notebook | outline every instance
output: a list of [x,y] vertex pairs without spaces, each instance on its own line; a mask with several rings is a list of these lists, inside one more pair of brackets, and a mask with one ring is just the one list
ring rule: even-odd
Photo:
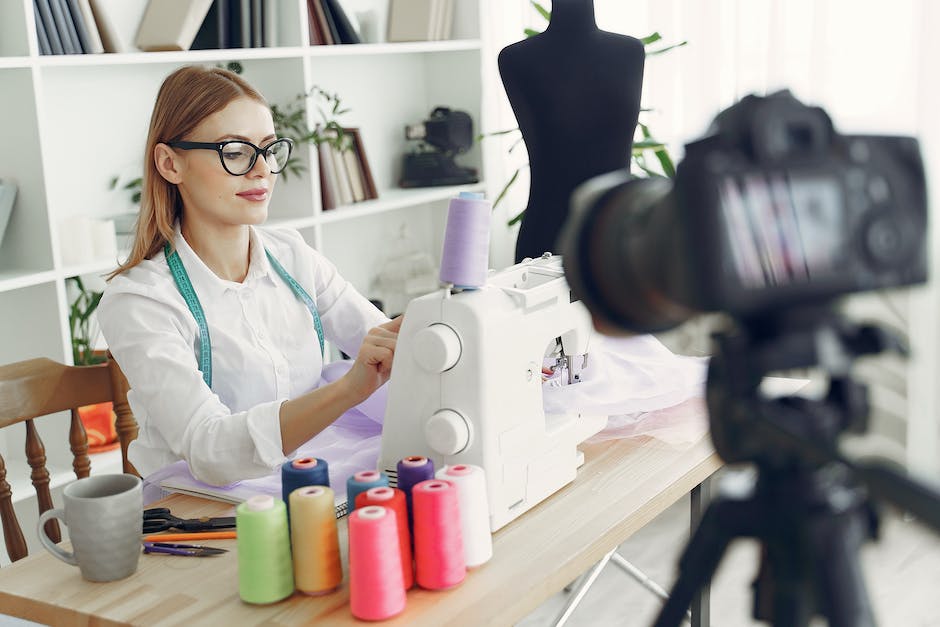
[[[268,494],[278,499],[282,499],[280,473],[258,479],[246,480],[227,486],[212,486],[199,481],[192,477],[179,473],[173,476],[165,478],[160,481],[160,486],[165,491],[212,499],[237,505],[254,495],[263,494]],[[335,514],[337,519],[346,515],[348,507],[345,493],[341,494],[337,491],[335,495]]]

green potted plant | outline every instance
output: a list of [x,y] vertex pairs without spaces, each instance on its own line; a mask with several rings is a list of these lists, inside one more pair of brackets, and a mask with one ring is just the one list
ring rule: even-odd
[[[67,292],[75,296],[70,300],[69,317],[73,362],[74,366],[93,366],[107,361],[107,353],[95,350],[100,331],[92,318],[102,296],[102,292],[90,290],[78,276],[66,278]],[[95,453],[113,449],[120,445],[115,426],[116,416],[111,402],[79,407],[78,413],[86,432],[90,452]]]

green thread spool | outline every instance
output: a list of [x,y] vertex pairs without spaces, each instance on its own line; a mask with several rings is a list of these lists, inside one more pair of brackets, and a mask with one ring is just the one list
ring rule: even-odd
[[255,495],[237,506],[236,514],[239,588],[239,594],[244,603],[267,604],[279,601],[291,595],[294,591],[293,568],[285,502],[268,495]]

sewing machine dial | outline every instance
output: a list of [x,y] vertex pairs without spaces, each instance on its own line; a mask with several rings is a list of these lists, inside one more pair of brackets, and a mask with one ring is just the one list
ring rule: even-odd
[[458,335],[450,326],[440,323],[434,323],[414,334],[414,358],[421,368],[430,373],[440,373],[450,369],[457,363],[461,354],[461,343]]
[[469,422],[458,412],[448,409],[443,409],[434,413],[424,426],[425,436],[429,446],[441,455],[454,455],[465,449],[469,445],[472,433]]

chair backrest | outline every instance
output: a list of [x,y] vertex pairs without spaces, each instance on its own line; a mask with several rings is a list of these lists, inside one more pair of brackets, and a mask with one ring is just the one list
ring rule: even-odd
[[[91,467],[86,432],[77,411],[79,407],[111,401],[117,418],[116,427],[121,447],[124,473],[138,474],[127,458],[127,447],[137,436],[138,426],[127,402],[128,383],[117,364],[110,356],[106,362],[92,366],[68,366],[46,358],[32,359],[0,367],[0,429],[25,422],[25,447],[27,460],[31,470],[31,481],[35,489],[40,513],[53,507],[49,486],[50,476],[46,466],[45,447],[33,422],[35,418],[70,410],[69,444],[73,457],[73,468],[77,478],[88,477]],[[7,479],[6,463],[0,454],[0,517],[8,556],[15,561],[27,555],[27,546],[12,504],[12,490]],[[61,537],[57,523],[53,519],[45,528],[51,539],[58,542]]]

